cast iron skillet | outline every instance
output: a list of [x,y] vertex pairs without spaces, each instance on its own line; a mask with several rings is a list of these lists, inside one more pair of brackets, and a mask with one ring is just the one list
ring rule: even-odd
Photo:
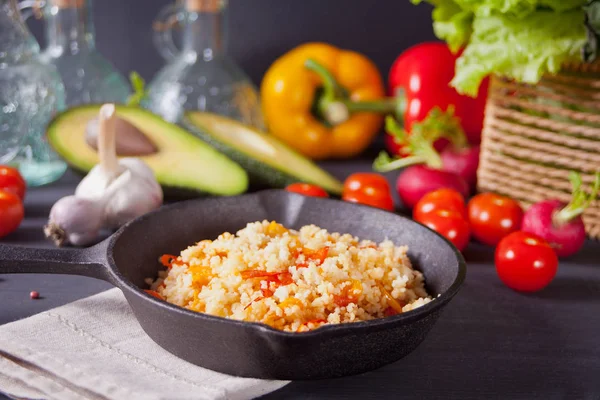
[[[283,191],[273,190],[235,197],[194,200],[177,203],[146,215],[128,224],[102,243],[84,250],[37,249],[0,245],[0,273],[50,273],[80,275],[106,280],[121,289],[144,330],[157,344],[178,357],[199,366],[231,375],[267,379],[300,380],[340,377],[369,371],[401,359],[415,349],[424,339],[443,309],[458,291],[465,278],[466,268],[463,258],[449,242],[427,228],[408,219],[385,211],[330,199],[310,198]],[[331,231],[353,234],[361,238],[379,241],[389,238],[398,245],[409,245],[409,256],[416,267],[423,272],[429,293],[440,297],[416,310],[392,317],[372,321],[326,326],[308,333],[286,333],[261,324],[236,321],[193,312],[159,300],[145,293],[144,278],[155,277],[160,269],[158,257],[165,253],[175,254],[197,241],[214,238],[226,231],[234,233],[248,223],[265,219],[274,220],[292,228],[314,223]]]

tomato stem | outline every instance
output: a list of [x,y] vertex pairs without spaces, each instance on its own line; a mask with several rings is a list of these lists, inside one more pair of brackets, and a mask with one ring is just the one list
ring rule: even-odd
[[562,209],[554,214],[553,219],[554,225],[559,227],[566,224],[583,213],[597,197],[600,190],[600,171],[596,173],[594,184],[589,195],[582,187],[582,180],[581,175],[575,172],[571,172],[569,176],[573,189],[573,194],[570,203]]
[[398,120],[403,120],[405,112],[407,106],[406,97],[403,91],[398,91],[397,97],[387,97],[379,100],[361,101],[354,101],[349,98],[347,93],[340,85],[334,76],[327,68],[317,61],[313,59],[307,59],[305,62],[305,68],[315,73],[321,78],[323,86],[323,92],[320,97],[316,102],[318,114],[322,118],[328,123],[334,126],[342,123],[348,120],[352,114],[363,112],[386,114],[393,114]]

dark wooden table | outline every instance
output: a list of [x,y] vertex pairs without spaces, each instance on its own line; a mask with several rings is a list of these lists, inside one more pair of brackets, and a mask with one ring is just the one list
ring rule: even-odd
[[[373,398],[448,399],[600,399],[600,243],[588,242],[580,254],[561,263],[557,278],[545,291],[531,295],[518,294],[503,286],[496,276],[492,249],[473,244],[467,249],[468,273],[464,288],[448,307],[422,345],[405,359],[376,371],[344,379],[292,383],[277,392],[265,396],[264,400],[287,399],[369,399]],[[111,288],[107,283],[82,277],[41,275],[0,275],[0,324],[8,323]],[[61,197],[72,193],[78,179],[70,173],[51,186],[29,190],[26,202],[26,218],[19,231],[4,239],[1,243],[50,247],[50,243],[44,240],[42,229],[52,204]],[[350,163],[330,163],[325,166],[341,179],[353,171],[369,171],[369,161]],[[38,290],[43,298],[31,301],[28,293],[33,290]]]

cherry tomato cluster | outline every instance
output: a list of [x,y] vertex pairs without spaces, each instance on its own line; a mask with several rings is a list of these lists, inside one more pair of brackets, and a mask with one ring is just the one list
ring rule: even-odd
[[24,209],[23,202],[26,190],[26,183],[18,171],[12,167],[4,166],[0,166],[0,237],[4,237],[13,232],[18,228],[22,221],[24,216]]
[[461,251],[465,249],[471,237],[484,244],[496,247],[495,258],[496,270],[502,282],[516,291],[531,292],[543,289],[553,280],[558,268],[558,258],[553,248],[543,239],[533,234],[520,231],[524,213],[518,202],[507,197],[491,193],[484,193],[474,196],[466,205],[463,197],[458,191],[451,189],[441,189],[426,194],[413,209],[413,218],[444,236]]
[[[390,211],[394,211],[394,203],[388,182],[383,176],[376,173],[356,173],[349,176],[344,183],[342,196],[342,200],[349,202],[361,204],[383,209]],[[287,186],[286,190],[292,192],[313,197],[329,197],[327,192],[319,186],[305,183],[295,183]]]

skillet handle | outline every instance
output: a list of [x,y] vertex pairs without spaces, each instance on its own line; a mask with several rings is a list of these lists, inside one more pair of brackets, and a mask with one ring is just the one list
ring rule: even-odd
[[112,274],[107,262],[107,242],[103,242],[95,246],[85,249],[55,249],[35,248],[16,246],[0,245],[0,274],[23,273],[33,273],[79,275],[103,280],[110,281]]

